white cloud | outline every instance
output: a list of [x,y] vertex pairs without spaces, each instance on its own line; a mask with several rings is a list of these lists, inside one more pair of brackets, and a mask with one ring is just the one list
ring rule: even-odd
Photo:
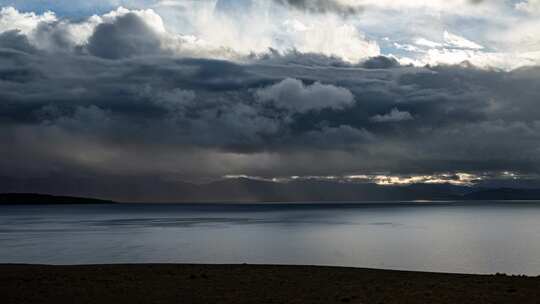
[[157,52],[162,51],[180,56],[197,57],[225,58],[230,59],[239,57],[233,53],[205,42],[195,36],[175,34],[168,31],[162,18],[152,9],[132,10],[121,7],[100,16],[94,15],[77,22],[67,19],[58,19],[54,13],[46,12],[42,15],[20,12],[12,7],[7,7],[0,10],[0,32],[12,30],[17,30],[26,35],[30,42],[39,49],[51,51],[68,51],[73,50],[77,47],[83,47],[87,45],[96,28],[102,24],[112,24],[129,13],[138,17],[156,36],[160,43],[160,48]]
[[56,16],[53,12],[48,11],[40,15],[32,12],[28,13],[24,13],[20,12],[12,7],[5,7],[0,10],[0,32],[12,30],[18,30],[25,34],[27,34],[36,28],[39,23],[42,22],[50,23],[58,20]]
[[334,15],[317,15],[286,9],[269,1],[251,1],[250,5],[244,6],[240,5],[234,6],[234,10],[228,6],[223,5],[215,7],[210,5],[202,5],[190,6],[190,10],[182,10],[175,18],[184,20],[181,25],[184,29],[183,34],[190,34],[196,37],[203,43],[215,49],[227,49],[243,55],[266,52],[271,48],[283,53],[294,49],[303,52],[310,52],[339,57],[346,61],[357,62],[367,57],[379,55],[380,51],[378,44],[374,41],[367,39],[354,23]]
[[[84,20],[61,19],[51,12],[39,14],[19,11],[13,8],[3,8],[0,12],[0,31],[18,29],[28,36],[30,42],[39,48],[52,51],[71,49],[86,44],[98,24],[113,23],[118,18],[130,12],[138,16],[159,36],[161,51],[180,57],[211,58],[244,61],[252,55],[266,54],[270,48],[282,54],[295,50],[301,53],[314,53],[336,58],[351,63],[358,63],[369,57],[381,55],[392,55],[402,63],[411,63],[416,65],[457,64],[466,61],[481,67],[493,67],[507,69],[538,63],[540,59],[540,42],[537,38],[540,33],[540,23],[532,16],[517,13],[504,1],[486,1],[473,5],[471,0],[440,1],[340,0],[335,1],[347,6],[362,7],[362,12],[344,18],[338,14],[314,14],[304,11],[291,9],[266,0],[229,1],[236,6],[217,5],[217,0],[200,1],[192,0],[169,0],[165,1],[114,1],[110,5],[121,4],[134,9],[118,8],[106,14],[91,16]],[[518,3],[515,9],[532,13],[540,1],[531,0]],[[469,21],[472,16],[476,26],[464,31],[458,24]],[[37,30],[39,24],[49,24],[49,31]],[[65,40],[61,46],[57,42],[58,34]],[[396,16],[395,10],[403,10],[403,14]]]
[[[442,33],[442,42],[433,41],[426,38],[420,37],[413,40],[414,45],[405,43],[404,44],[394,43],[396,49],[408,52],[406,55],[396,56],[401,64],[412,64],[417,66],[447,64],[454,65],[466,62],[481,68],[496,68],[506,70],[512,70],[523,66],[534,65],[540,63],[540,52],[529,51],[539,47],[533,47],[529,44],[518,46],[526,40],[534,38],[529,36],[536,32],[539,24],[530,24],[519,29],[513,29],[506,32],[500,32],[496,35],[498,39],[506,40],[507,44],[499,49],[486,48],[478,43],[446,30]],[[519,35],[524,39],[516,39]]]
[[526,0],[515,4],[515,9],[519,11],[525,12],[531,14],[536,14],[540,13],[540,0]]
[[138,16],[144,20],[148,26],[158,33],[166,33],[165,27],[162,19],[160,15],[159,15],[152,9],[137,10],[133,10],[127,9],[123,7],[118,7],[117,9],[103,15],[102,18],[103,22],[111,23],[115,21],[119,17],[123,16],[127,14],[132,13]]
[[[512,70],[520,67],[527,66],[536,65],[540,63],[540,52],[494,52],[474,50],[440,48],[438,49],[429,49],[421,56],[415,60],[408,62],[418,66],[422,66],[427,64],[432,65],[446,64],[453,65],[467,63],[482,68],[495,68],[505,70]],[[405,60],[400,60],[400,62],[404,63],[412,59],[405,58]]]
[[283,25],[284,29],[287,34],[283,39],[289,42],[281,48],[282,50],[291,49],[296,49],[301,52],[308,53],[320,53],[329,56],[337,56],[348,62],[358,62],[362,59],[379,55],[381,50],[376,42],[367,40],[354,26],[340,21],[334,17],[328,17],[323,20],[313,21],[307,25],[297,20],[286,20]]
[[432,48],[442,47],[444,45],[441,43],[432,41],[425,38],[416,38],[414,41],[415,44],[421,46]]
[[446,44],[452,47],[454,47],[466,49],[471,49],[476,50],[483,49],[484,47],[480,45],[461,36],[445,31],[444,34],[444,40]]

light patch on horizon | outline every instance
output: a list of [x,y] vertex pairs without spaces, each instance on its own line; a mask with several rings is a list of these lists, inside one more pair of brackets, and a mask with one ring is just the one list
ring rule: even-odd
[[471,186],[478,182],[482,180],[482,177],[477,175],[473,174],[459,172],[454,174],[421,175],[415,176],[398,176],[378,175],[372,178],[372,179],[376,184],[388,186],[397,185],[426,184],[448,184],[462,186]]
[[[252,176],[244,174],[232,174],[223,176],[224,179],[249,179],[259,181],[285,183],[293,181],[307,181],[311,180],[320,181],[329,181],[353,183],[371,183],[383,186],[403,186],[417,184],[447,184],[459,186],[472,186],[482,181],[485,177],[481,175],[461,172],[451,174],[447,173],[428,175],[394,175],[372,174],[361,174],[337,176],[336,175],[320,176],[300,176],[278,177],[270,177]],[[515,174],[508,172],[502,172],[500,176],[510,176],[514,178]]]

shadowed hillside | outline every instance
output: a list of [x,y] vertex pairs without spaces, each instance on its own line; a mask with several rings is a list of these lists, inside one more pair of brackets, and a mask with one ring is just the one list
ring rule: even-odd
[[87,198],[64,196],[60,196],[37,194],[15,193],[5,193],[0,195],[0,205],[4,204],[109,204],[114,203],[113,201],[96,199],[91,198]]

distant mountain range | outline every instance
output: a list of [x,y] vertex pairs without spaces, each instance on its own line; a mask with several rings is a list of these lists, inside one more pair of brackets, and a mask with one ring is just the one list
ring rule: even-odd
[[[305,180],[282,183],[240,178],[238,179],[227,179],[201,185],[181,182],[169,187],[144,191],[134,187],[133,194],[122,201],[153,202],[329,202],[352,201],[403,201],[426,200],[540,200],[540,189],[523,189],[501,188],[494,189],[452,185],[448,184],[416,184],[400,186],[386,186],[369,183],[347,183],[331,181],[325,181]],[[0,194],[0,204],[14,203],[18,204],[53,203],[58,204],[79,203],[88,204],[111,203],[113,201],[66,196],[59,196],[28,194]],[[87,196],[109,197],[96,191]]]
[[403,201],[426,200],[531,200],[540,199],[540,189],[511,189],[507,188],[493,189],[488,189],[446,184],[417,184],[398,186],[389,186],[370,183],[348,183],[328,181],[294,181],[286,183],[279,183],[248,179],[229,179],[202,185],[194,185],[188,184],[184,189],[181,201],[245,201],[249,202],[256,201],[272,202],[337,201]]
[[463,199],[470,200],[540,200],[540,189],[523,189],[501,188],[496,189],[488,189],[479,191],[475,191],[464,196]]

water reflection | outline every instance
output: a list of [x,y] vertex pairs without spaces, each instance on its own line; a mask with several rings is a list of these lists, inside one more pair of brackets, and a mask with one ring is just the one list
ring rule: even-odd
[[159,262],[312,264],[473,273],[492,273],[496,272],[540,274],[540,224],[540,204],[531,203],[495,204],[467,204],[450,202],[443,204],[410,204],[378,205],[370,204],[306,205],[156,205],[150,204],[103,206],[0,206],[0,263],[49,263],[58,264]]

